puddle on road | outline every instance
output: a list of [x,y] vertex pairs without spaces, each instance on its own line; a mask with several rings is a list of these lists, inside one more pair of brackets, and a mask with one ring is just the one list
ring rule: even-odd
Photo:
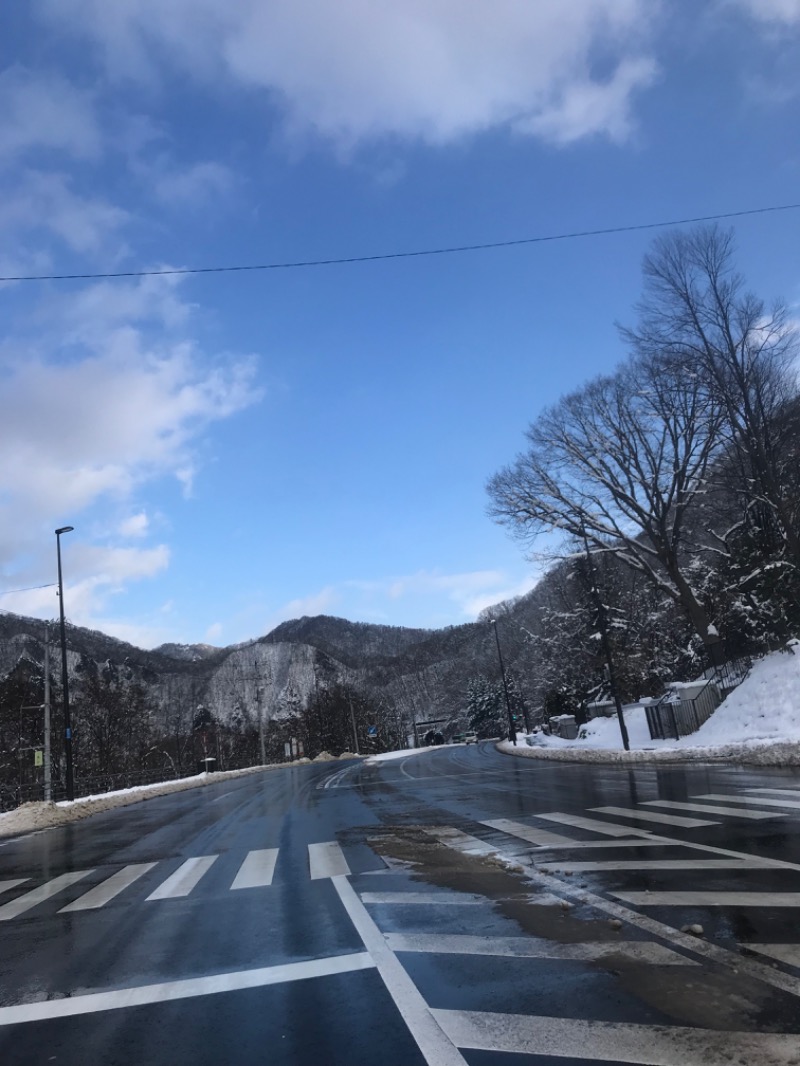
[[[405,870],[412,880],[457,892],[483,896],[501,914],[530,936],[564,944],[610,942],[623,939],[642,939],[641,932],[625,924],[619,931],[589,905],[576,904],[568,909],[533,902],[540,890],[525,879],[524,870],[514,870],[498,858],[470,854],[447,846],[431,837],[422,826],[399,826],[369,832],[368,844],[392,866]],[[703,961],[698,965],[661,966],[637,962],[622,954],[609,956],[588,965],[615,975],[622,990],[662,1013],[674,1023],[717,1030],[774,1032],[785,1031],[787,1015],[798,1025],[797,1002],[790,995],[731,969]],[[559,894],[560,883],[553,877],[552,894]]]

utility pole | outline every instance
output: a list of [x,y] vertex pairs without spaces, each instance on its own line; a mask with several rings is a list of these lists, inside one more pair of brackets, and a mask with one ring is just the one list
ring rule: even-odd
[[50,676],[49,629],[45,623],[44,672],[44,801],[49,803],[52,799],[51,741]]
[[510,701],[506,679],[505,669],[500,646],[496,619],[491,619],[491,623],[493,627],[496,641],[499,662],[500,666],[509,726],[509,738],[512,742],[516,747],[516,729],[511,708]]
[[64,744],[67,800],[74,801],[74,789],[72,735],[69,698],[68,673],[65,622],[60,537],[63,533],[72,532],[74,527],[66,526],[55,530],[57,542],[58,583],[60,614],[60,630],[62,669],[62,692],[64,727]]
[[613,659],[608,633],[606,610],[598,585],[597,576],[585,528],[582,528],[582,535],[589,568],[591,594],[595,604],[602,646],[607,665],[609,685],[616,707],[619,726],[625,752],[630,750],[629,738],[616,683]]
[[352,696],[348,691],[348,697],[354,744],[355,754],[360,754],[357,734],[355,717],[352,702]]

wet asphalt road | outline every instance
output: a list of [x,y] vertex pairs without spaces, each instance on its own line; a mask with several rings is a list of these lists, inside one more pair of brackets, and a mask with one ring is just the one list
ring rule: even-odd
[[[794,771],[697,764],[621,767],[510,759],[485,745],[448,748],[374,766],[334,762],[274,770],[164,797],[0,844],[0,1063],[125,1066],[175,1063],[324,1064],[535,1066],[630,1062],[674,1064],[800,1062],[800,776]],[[702,925],[702,936],[680,931],[689,925]]]

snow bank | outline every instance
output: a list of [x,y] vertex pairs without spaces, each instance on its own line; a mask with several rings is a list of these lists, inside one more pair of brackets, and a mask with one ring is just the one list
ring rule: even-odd
[[535,733],[530,739],[533,746],[528,746],[522,734],[516,747],[507,741],[497,745],[498,750],[522,757],[577,761],[630,762],[692,760],[728,760],[763,765],[800,765],[800,645],[794,645],[791,650],[772,654],[756,662],[746,680],[732,692],[711,717],[696,733],[678,740],[655,741],[650,738],[644,707],[629,708],[624,715],[632,751],[624,752],[617,718],[593,720],[581,729],[582,738],[570,741]]

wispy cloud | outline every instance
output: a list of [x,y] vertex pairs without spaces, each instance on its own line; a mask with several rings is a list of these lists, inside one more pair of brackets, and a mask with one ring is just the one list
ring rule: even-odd
[[54,150],[79,159],[96,157],[101,151],[101,139],[91,94],[77,88],[56,73],[32,72],[20,66],[13,66],[0,73],[0,166],[33,150]]

